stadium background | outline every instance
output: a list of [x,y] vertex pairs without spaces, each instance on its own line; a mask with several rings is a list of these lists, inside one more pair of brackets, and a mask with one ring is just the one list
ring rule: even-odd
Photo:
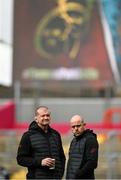
[[121,15],[120,10],[121,4],[120,0],[112,1],[114,0],[56,0],[52,1],[48,0],[38,0],[34,1],[30,0],[12,0],[4,1],[0,0],[0,105],[0,159],[1,161],[0,166],[5,168],[13,175],[10,177],[16,179],[25,176],[25,171],[16,164],[16,152],[19,139],[28,126],[28,123],[33,119],[34,109],[41,104],[47,105],[52,111],[52,125],[61,132],[64,145],[65,154],[67,154],[69,142],[72,137],[69,125],[69,120],[72,115],[76,113],[82,114],[85,118],[89,127],[93,129],[97,132],[100,145],[99,161],[99,165],[96,171],[96,177],[105,179],[118,178],[121,176],[120,162],[121,154],[120,155],[121,143],[120,133],[121,125],[121,105],[120,101],[121,93],[120,83],[121,65],[121,56],[120,52],[121,46]]

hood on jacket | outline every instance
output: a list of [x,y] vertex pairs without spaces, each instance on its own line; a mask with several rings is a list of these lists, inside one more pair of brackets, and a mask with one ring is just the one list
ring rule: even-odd
[[[29,130],[32,131],[40,131],[41,133],[45,133],[43,129],[37,125],[39,124],[36,123],[36,121],[35,121],[31,122],[31,124],[29,126]],[[51,129],[49,125],[48,127],[48,131],[51,131]]]
[[36,122],[37,121],[32,121],[29,126],[29,130],[35,130],[39,128],[39,127]]
[[91,134],[96,137],[98,136],[93,132],[94,131],[90,129],[86,129],[84,133],[89,134]]

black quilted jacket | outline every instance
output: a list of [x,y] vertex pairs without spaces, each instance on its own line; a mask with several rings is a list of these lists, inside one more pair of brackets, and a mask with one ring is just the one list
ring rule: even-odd
[[74,137],[74,138],[71,143],[69,151],[69,159],[67,165],[67,170],[66,179],[94,179],[94,170],[97,166],[98,158],[98,144],[96,136],[96,134],[94,134],[92,130],[87,129],[83,134],[77,137]]
[[[27,179],[60,179],[63,177],[65,165],[65,157],[64,152],[62,146],[61,138],[59,133],[55,130],[50,127],[49,128],[48,133],[46,133],[39,127],[35,121],[33,121],[30,125],[28,131],[24,133],[21,139],[18,150],[17,155],[17,161],[19,165],[23,166],[28,168]],[[55,158],[56,165],[54,170],[51,170],[47,167],[45,167],[41,166],[41,160],[47,157],[50,157]]]

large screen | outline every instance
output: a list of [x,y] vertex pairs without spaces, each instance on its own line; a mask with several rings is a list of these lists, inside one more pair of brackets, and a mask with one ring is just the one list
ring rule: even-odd
[[111,83],[115,81],[115,74],[112,70],[112,67],[109,55],[108,54],[105,42],[104,33],[99,5],[96,0],[26,0],[16,0],[14,8],[14,50],[13,73],[13,81],[20,81],[23,86],[29,85],[35,83],[41,84],[45,89],[48,88],[55,89],[55,85],[58,90],[67,91],[71,89],[75,90],[82,87],[86,86],[96,88],[101,88],[105,86],[107,82],[111,82]]

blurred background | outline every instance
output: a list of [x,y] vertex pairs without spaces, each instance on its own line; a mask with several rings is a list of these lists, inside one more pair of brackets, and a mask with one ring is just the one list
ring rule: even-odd
[[39,105],[45,105],[49,107],[52,113],[52,126],[61,133],[66,156],[67,156],[69,144],[72,137],[71,131],[69,125],[69,120],[73,114],[78,114],[82,115],[87,123],[87,128],[93,129],[97,134],[100,147],[99,152],[99,162],[96,171],[96,179],[120,179],[121,175],[121,83],[121,0],[43,0],[8,0],[6,1],[0,0],[0,179],[25,179],[26,170],[16,164],[16,154],[19,141],[23,132],[27,130],[29,123],[33,120],[35,108]]

